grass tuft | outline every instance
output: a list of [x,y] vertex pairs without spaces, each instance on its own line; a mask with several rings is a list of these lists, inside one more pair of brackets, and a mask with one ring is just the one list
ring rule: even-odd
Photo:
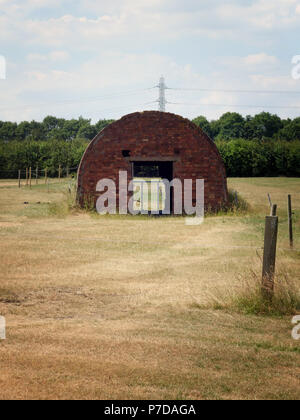
[[235,191],[231,189],[229,189],[228,194],[228,210],[231,211],[235,213],[246,213],[250,211],[251,207],[249,203],[238,193]]
[[243,280],[243,286],[240,292],[233,298],[232,303],[238,310],[246,314],[265,315],[277,316],[294,315],[300,311],[300,290],[295,280],[288,272],[285,268],[280,268],[275,277],[275,287],[274,296],[272,300],[265,299],[261,289],[261,277],[255,271],[251,270],[249,277]]
[[209,299],[211,307],[216,310],[224,309],[236,311],[248,315],[273,316],[277,317],[279,316],[294,315],[300,312],[300,288],[295,279],[289,273],[286,268],[282,267],[277,272],[275,279],[275,285],[274,296],[272,300],[266,299],[262,292],[261,275],[252,270],[247,274],[239,277],[239,286],[231,290],[216,290],[215,293],[211,294]]
[[61,218],[64,218],[71,214],[75,211],[78,210],[78,205],[76,199],[76,186],[74,182],[70,182],[68,186],[68,190],[62,191],[62,198],[61,200],[50,203],[49,208],[49,215]]

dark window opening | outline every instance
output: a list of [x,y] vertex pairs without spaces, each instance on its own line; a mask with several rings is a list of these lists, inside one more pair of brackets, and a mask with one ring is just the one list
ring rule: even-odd
[[134,177],[141,178],[159,178],[159,166],[154,164],[148,165],[142,163],[140,164],[138,164],[138,163],[134,165]]
[[140,178],[159,178],[166,179],[172,182],[173,176],[173,162],[133,162],[133,177]]
[[123,150],[122,153],[123,157],[130,157],[130,150]]

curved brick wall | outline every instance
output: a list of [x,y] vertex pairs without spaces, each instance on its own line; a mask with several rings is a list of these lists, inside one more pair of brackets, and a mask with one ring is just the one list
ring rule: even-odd
[[[132,161],[148,160],[153,161],[173,161],[173,178],[186,179],[205,179],[205,206],[216,210],[222,203],[226,202],[228,197],[226,176],[224,164],[214,143],[204,132],[188,120],[173,114],[154,111],[146,111],[141,113],[130,114],[113,123],[100,132],[89,145],[81,161],[78,174],[78,201],[82,206],[86,198],[91,197],[96,201],[99,193],[96,193],[96,184],[100,179],[107,178],[114,180],[118,186],[119,170],[128,171],[128,183],[132,178]],[[130,157],[123,156],[123,151],[130,151]]]

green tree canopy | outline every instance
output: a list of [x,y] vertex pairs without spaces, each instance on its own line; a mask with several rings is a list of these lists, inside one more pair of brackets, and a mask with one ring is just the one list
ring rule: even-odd
[[209,121],[207,119],[205,116],[198,116],[198,117],[192,120],[192,122],[203,130],[207,135],[211,137],[212,136],[212,132]]
[[237,113],[228,112],[222,115],[218,122],[218,129],[217,140],[218,138],[226,140],[237,138],[242,138],[244,131],[244,124],[245,122],[243,116]]
[[300,117],[293,120],[287,121],[284,125],[284,126],[279,132],[277,136],[277,138],[287,141],[300,140]]

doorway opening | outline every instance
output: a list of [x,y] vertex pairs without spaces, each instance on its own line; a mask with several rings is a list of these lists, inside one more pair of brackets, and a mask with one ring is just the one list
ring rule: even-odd
[[[166,207],[165,203],[167,195],[166,194],[166,189],[163,180],[168,180],[170,183],[173,179],[173,162],[169,161],[144,161],[132,162],[132,166],[134,189],[133,195],[134,197],[134,210],[144,213],[162,214]],[[173,208],[173,195],[171,192],[171,198],[170,209],[172,214]]]

